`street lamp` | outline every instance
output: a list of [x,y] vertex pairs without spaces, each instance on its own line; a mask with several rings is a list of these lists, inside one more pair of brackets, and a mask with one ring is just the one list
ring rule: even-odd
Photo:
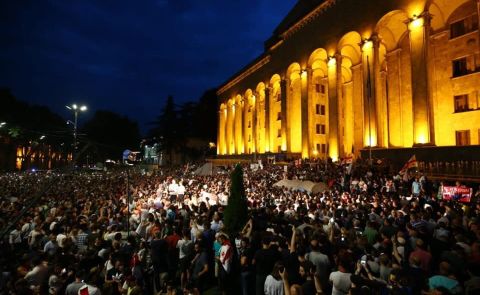
[[[79,112],[83,112],[87,110],[87,108],[85,105],[79,106],[77,104],[73,104],[70,106],[67,105],[66,108],[74,112],[74,119],[73,123],[74,131],[73,129],[74,145],[72,157],[73,164],[75,167],[75,160],[77,148],[77,126],[78,116]],[[68,121],[66,122],[70,122],[72,121]]]
[[4,126],[5,124],[6,126],[6,122],[0,122],[0,128]]

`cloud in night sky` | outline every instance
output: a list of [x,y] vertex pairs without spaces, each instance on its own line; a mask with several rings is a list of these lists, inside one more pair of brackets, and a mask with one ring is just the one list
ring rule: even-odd
[[109,109],[126,115],[139,121],[143,127],[159,113],[168,94],[172,94],[178,103],[198,99],[205,90],[219,85],[264,51],[263,43],[296,2],[295,0],[257,0],[241,1],[209,0],[166,0],[116,1],[112,0],[62,1],[19,0],[15,1],[3,1],[0,7],[0,87],[9,87],[18,98],[37,104],[47,105],[57,112],[67,116],[63,106],[72,102],[86,103],[92,111],[99,109]]

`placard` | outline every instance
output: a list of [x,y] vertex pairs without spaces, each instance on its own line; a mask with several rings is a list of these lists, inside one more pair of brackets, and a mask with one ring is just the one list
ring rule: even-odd
[[473,189],[465,186],[443,186],[442,191],[444,201],[445,200],[453,200],[464,203],[468,203],[470,202],[473,191]]

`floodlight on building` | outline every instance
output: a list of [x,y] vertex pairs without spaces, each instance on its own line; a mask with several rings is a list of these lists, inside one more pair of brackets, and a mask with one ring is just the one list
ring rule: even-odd
[[372,48],[373,48],[373,42],[369,39],[364,39],[362,43],[363,43],[362,48],[364,50],[368,50]]
[[412,15],[414,16],[410,19],[410,26],[413,30],[414,29],[421,27],[423,24],[423,18],[416,15]]
[[329,56],[328,59],[328,66],[332,66],[336,65],[336,60],[334,56]]

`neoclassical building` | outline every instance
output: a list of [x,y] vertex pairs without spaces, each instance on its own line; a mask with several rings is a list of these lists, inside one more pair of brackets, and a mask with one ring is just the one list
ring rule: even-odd
[[223,84],[217,93],[220,98],[218,117],[219,121],[217,155],[233,155],[273,153],[286,153],[295,157],[312,158],[330,157],[335,160],[350,154],[358,155],[366,147],[387,148],[429,146],[480,145],[480,75],[479,18],[480,0],[300,0],[265,43],[264,53]]

